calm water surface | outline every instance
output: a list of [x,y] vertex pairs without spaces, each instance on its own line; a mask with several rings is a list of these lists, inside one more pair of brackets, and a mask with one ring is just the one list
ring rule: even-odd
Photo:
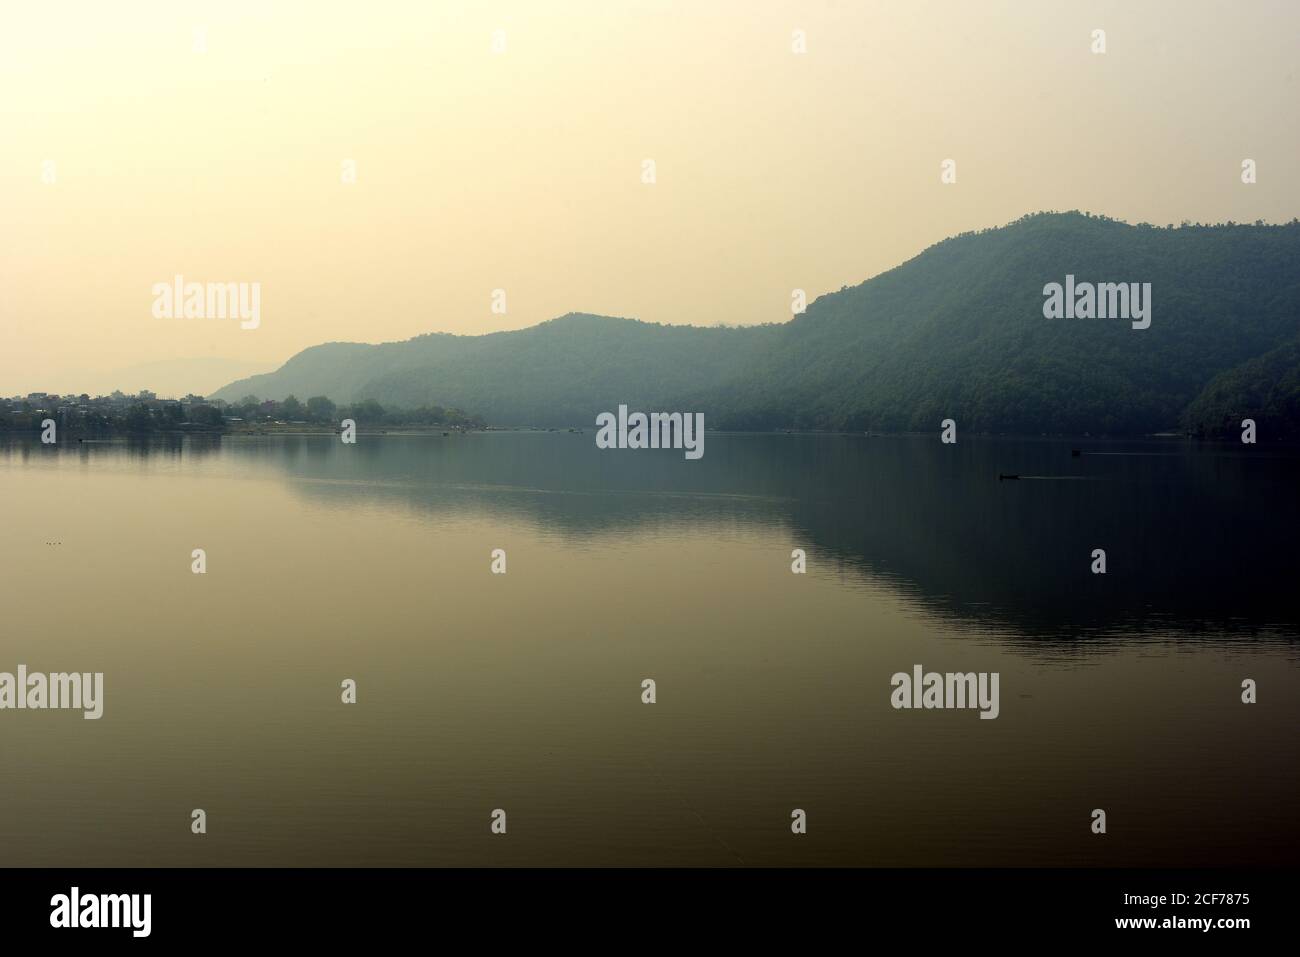
[[[0,863],[7,865],[477,865],[510,864],[873,865],[1291,863],[1300,847],[1295,805],[1300,789],[1300,605],[1296,598],[1300,460],[1284,452],[1170,442],[967,440],[946,448],[935,438],[708,434],[704,459],[688,463],[679,452],[597,451],[591,433],[362,436],[353,448],[328,435],[98,442],[49,449],[25,440],[0,443],[2,500],[0,671],[104,671],[105,717],[95,722],[68,711],[0,711]],[[1000,671],[1001,717],[979,721],[976,711],[896,711],[889,706],[890,676],[920,663],[929,671]],[[491,809],[508,811],[508,835],[489,834]],[[1089,834],[1091,809],[1109,813],[1108,835]],[[207,810],[208,835],[190,834],[190,809]],[[790,834],[790,809],[807,810],[808,835]],[[208,574],[191,574],[191,549],[207,549]],[[1090,552],[1107,549],[1108,574],[1090,574]],[[1245,677],[1259,682],[1258,705],[1239,702]],[[358,681],[358,704],[340,704],[342,679]],[[641,705],[640,682],[655,678],[659,703]],[[494,548],[507,550],[508,574],[489,574]],[[807,550],[808,574],[790,574],[793,548]]]

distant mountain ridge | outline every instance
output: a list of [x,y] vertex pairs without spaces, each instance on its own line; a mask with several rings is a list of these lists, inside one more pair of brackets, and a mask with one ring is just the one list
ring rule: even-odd
[[[274,372],[232,382],[214,395],[223,399],[327,396],[337,402],[371,399],[404,407],[454,405],[501,425],[554,426],[592,424],[597,414],[623,404],[647,410],[703,411],[710,429],[937,430],[942,419],[953,418],[967,432],[1138,434],[1177,429],[1216,435],[1232,429],[1234,417],[1254,412],[1262,435],[1300,437],[1300,391],[1296,366],[1300,345],[1300,224],[1155,227],[1077,213],[1040,213],[1002,227],[945,239],[893,270],[818,299],[787,323],[733,328],[668,325],[573,313],[527,329],[476,336],[434,334],[378,345],[331,343],[305,349]],[[1152,322],[1147,330],[1116,319],[1046,319],[1042,287],[1069,275],[1081,282],[1151,282]]]

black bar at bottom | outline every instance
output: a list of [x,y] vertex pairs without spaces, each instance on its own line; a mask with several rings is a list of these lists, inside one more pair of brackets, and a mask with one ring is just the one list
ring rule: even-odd
[[[1133,942],[1208,940],[1221,944],[1277,938],[1289,924],[1287,893],[1294,873],[1280,870],[772,870],[214,869],[0,870],[0,920],[6,942],[33,938],[79,945],[285,940],[297,943],[394,942],[431,932],[446,943],[484,944],[598,941],[677,948],[706,938],[728,943],[812,945],[840,932],[862,942],[911,937],[921,948],[937,941],[989,942],[1132,938]],[[118,923],[116,927],[84,927],[83,923]]]

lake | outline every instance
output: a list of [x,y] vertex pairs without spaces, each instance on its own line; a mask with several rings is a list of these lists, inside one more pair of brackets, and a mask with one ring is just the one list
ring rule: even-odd
[[[103,718],[85,721],[78,711],[0,710],[0,857],[5,865],[1132,865],[1291,864],[1299,848],[1300,603],[1297,596],[1300,460],[1294,450],[1164,441],[967,438],[947,447],[934,436],[708,434],[702,460],[671,451],[598,450],[588,432],[362,435],[352,447],[329,435],[186,437],[45,446],[24,439],[0,441],[4,526],[0,670],[104,672]],[[1000,714],[891,707],[891,676],[914,669],[1000,674]],[[190,833],[193,808],[207,812],[207,834]],[[1091,833],[1092,809],[1106,810],[1107,834]],[[791,810],[806,811],[807,834],[791,833]],[[496,808],[508,813],[507,834],[489,831]],[[1242,703],[1243,680],[1257,682],[1258,704]],[[791,573],[793,549],[805,550],[807,574]],[[492,574],[492,550],[505,550],[507,573]],[[1093,549],[1105,549],[1106,574],[1092,574]],[[343,680],[356,681],[356,704],[341,702]],[[206,574],[191,573],[196,548],[206,550]],[[656,703],[641,702],[645,678],[655,680]]]

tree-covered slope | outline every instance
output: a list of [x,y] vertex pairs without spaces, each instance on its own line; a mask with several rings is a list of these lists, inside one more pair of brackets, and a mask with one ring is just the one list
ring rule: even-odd
[[[439,334],[377,346],[333,344],[306,350],[275,373],[234,383],[217,393],[220,398],[327,395],[339,402],[368,398],[410,407],[427,404],[459,406],[500,424],[584,424],[621,402],[647,409],[704,411],[711,428],[934,429],[949,416],[968,431],[1138,433],[1177,428],[1214,377],[1234,369],[1250,376],[1250,363],[1300,335],[1300,224],[1150,227],[1072,213],[1033,215],[1002,228],[952,237],[883,275],[821,298],[787,324],[732,329],[663,325],[575,314],[520,331],[470,337]],[[1048,319],[1043,317],[1043,285],[1064,282],[1067,272],[1079,282],[1151,283],[1151,328],[1138,330],[1122,319]],[[1268,368],[1290,361],[1284,350]]]
[[[948,239],[890,273],[818,300],[805,315],[788,324],[765,366],[733,391],[714,393],[716,413],[748,426],[792,424],[824,428],[933,429],[948,415],[975,431],[1148,432],[1176,426],[1181,412],[1215,374],[1272,348],[1300,330],[1300,226],[1140,227],[1079,215],[1041,215],[1002,229]],[[1151,282],[1153,309],[1150,328],[1138,330],[1118,319],[1044,319],[1042,286],[1064,281],[1068,272],[1079,281]]]
[[1216,376],[1185,410],[1182,423],[1185,431],[1198,436],[1223,437],[1240,435],[1244,418],[1255,420],[1257,434],[1271,438],[1300,439],[1300,336],[1282,345]]

